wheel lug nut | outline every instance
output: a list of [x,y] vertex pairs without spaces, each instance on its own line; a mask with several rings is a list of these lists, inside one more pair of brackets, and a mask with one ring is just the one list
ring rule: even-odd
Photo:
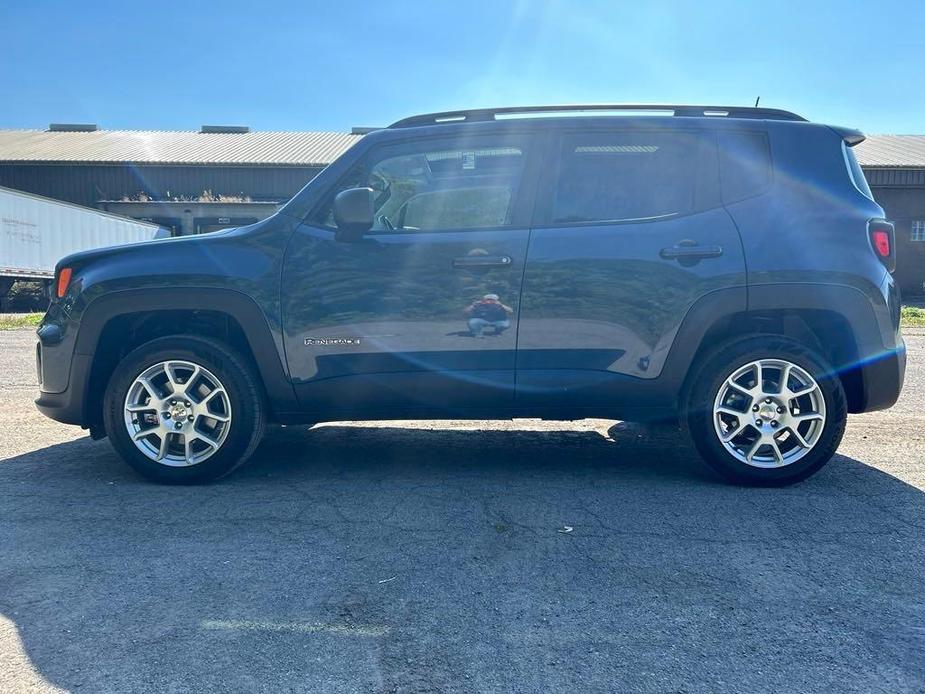
[[183,427],[182,423],[178,421],[178,422],[175,423],[175,429],[179,430],[180,429]]
[[774,428],[776,428],[778,426],[778,422],[776,420],[772,420],[771,422],[771,426]]
[[185,408],[186,407],[191,407],[191,402],[187,400],[188,401],[184,401]]
[[771,398],[766,398],[765,403],[767,404],[771,404],[772,401]]
[[188,417],[188,421],[191,422],[195,421],[194,420],[194,416],[193,415],[189,415]]
[[176,406],[177,404],[177,400],[171,400],[170,403],[171,406]]
[[755,420],[755,424],[757,427],[761,427],[762,425],[762,421],[761,419],[757,419]]
[[753,412],[757,412],[759,411],[759,407],[758,405],[754,405],[752,409]]
[[171,417],[171,413],[169,412],[163,412],[163,417],[166,419],[170,419]]
[[779,406],[777,409],[777,412],[780,414],[784,413],[784,408]]

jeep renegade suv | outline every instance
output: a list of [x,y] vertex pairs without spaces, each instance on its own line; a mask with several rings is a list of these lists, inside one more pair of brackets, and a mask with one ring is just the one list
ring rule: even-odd
[[177,238],[81,253],[62,259],[56,270],[57,294],[38,330],[39,409],[48,416],[109,437],[116,450],[140,473],[162,483],[192,483],[216,479],[242,464],[257,446],[266,424],[409,418],[677,419],[686,424],[703,458],[730,481],[781,486],[810,476],[834,456],[849,414],[888,408],[899,395],[906,363],[894,280],[894,231],[872,196],[851,149],[864,138],[856,131],[809,122],[790,112],[760,108],[668,106],[582,106],[465,111],[412,117],[366,136],[312,181],[274,216],[257,224],[198,237]]

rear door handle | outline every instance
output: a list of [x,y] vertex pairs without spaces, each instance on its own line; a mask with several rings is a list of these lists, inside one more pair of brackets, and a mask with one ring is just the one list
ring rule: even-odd
[[723,250],[721,246],[715,245],[701,245],[694,243],[687,243],[681,242],[676,245],[661,249],[660,256],[665,259],[695,259],[719,257],[723,254]]
[[502,256],[477,256],[466,256],[455,258],[452,263],[454,268],[474,268],[497,267],[510,267],[512,264],[512,258],[506,255]]

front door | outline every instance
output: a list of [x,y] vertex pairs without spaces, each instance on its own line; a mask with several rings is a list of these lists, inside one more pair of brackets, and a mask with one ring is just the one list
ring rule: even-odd
[[653,127],[563,132],[555,140],[550,163],[537,197],[541,202],[530,245],[522,297],[517,376],[518,404],[600,408],[620,401],[629,385],[659,376],[684,315],[698,299],[715,290],[740,286],[743,310],[745,305],[745,262],[737,230],[720,201],[715,136],[709,131]]
[[[302,408],[325,415],[391,412],[398,415],[446,413],[471,408],[511,407],[513,397],[515,352],[521,285],[528,240],[531,187],[525,175],[529,144],[524,137],[466,137],[465,141],[427,139],[374,147],[330,193],[326,202],[296,230],[288,249],[283,273],[282,296],[286,354]],[[336,241],[331,202],[338,191],[356,186],[374,189],[376,223],[363,239],[353,242]]]

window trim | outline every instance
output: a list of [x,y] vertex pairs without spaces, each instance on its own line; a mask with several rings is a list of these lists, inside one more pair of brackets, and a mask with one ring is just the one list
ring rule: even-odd
[[[849,159],[849,147],[843,139],[841,143],[842,152],[849,178],[856,190],[869,200],[874,201],[873,194],[865,175],[864,181],[866,190],[859,185],[857,181]],[[855,162],[863,175],[863,170],[855,158]]]
[[[536,204],[533,222],[533,229],[557,229],[591,227],[614,227],[645,224],[652,224],[686,218],[723,207],[720,185],[718,147],[716,140],[716,131],[711,128],[683,127],[664,127],[639,129],[623,126],[611,126],[604,128],[584,128],[572,127],[557,129],[549,132],[545,146],[546,161],[554,160],[554,164],[545,168],[537,187]],[[564,140],[569,137],[598,135],[603,137],[628,133],[638,133],[647,135],[679,132],[696,133],[709,141],[712,146],[712,160],[716,167],[716,179],[718,194],[713,205],[703,208],[698,208],[682,213],[673,213],[639,218],[615,220],[598,220],[574,222],[557,222],[552,219],[556,190]]]
[[451,150],[460,148],[460,141],[475,142],[473,149],[492,149],[493,145],[485,145],[484,142],[504,142],[505,146],[520,147],[524,159],[520,183],[512,200],[510,223],[504,225],[404,231],[400,230],[368,233],[370,237],[386,236],[391,238],[404,237],[423,237],[429,234],[470,233],[529,229],[534,206],[541,160],[542,136],[531,132],[515,131],[517,132],[464,133],[456,137],[441,134],[429,136],[394,139],[371,146],[356,159],[319,197],[318,201],[303,218],[302,223],[334,235],[338,229],[317,222],[315,217],[330,205],[335,194],[358,167],[366,165],[372,159],[383,160],[379,153],[393,149],[397,151],[410,145],[414,146],[412,150],[405,149],[404,153],[424,152],[434,148]]

